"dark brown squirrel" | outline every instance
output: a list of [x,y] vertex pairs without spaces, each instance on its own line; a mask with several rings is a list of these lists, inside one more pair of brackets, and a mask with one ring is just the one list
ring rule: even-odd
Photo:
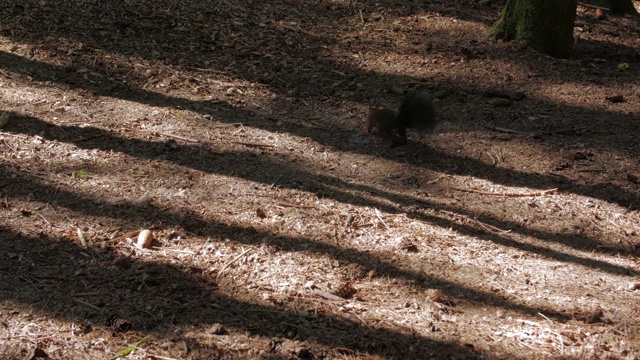
[[433,131],[437,123],[436,111],[430,96],[422,92],[410,92],[406,94],[401,103],[398,111],[384,108],[373,107],[369,108],[367,132],[375,128],[380,136],[387,141],[390,141],[391,147],[406,145],[407,141],[406,132],[406,128],[414,129],[417,131],[428,132]]

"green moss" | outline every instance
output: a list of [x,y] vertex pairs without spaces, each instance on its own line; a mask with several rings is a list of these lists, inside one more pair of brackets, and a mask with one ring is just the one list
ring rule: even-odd
[[524,41],[531,47],[537,51],[558,57],[566,57],[570,55],[573,42],[573,25],[575,20],[576,0],[545,0],[541,1],[527,0],[508,0],[499,18],[487,32],[496,39]]

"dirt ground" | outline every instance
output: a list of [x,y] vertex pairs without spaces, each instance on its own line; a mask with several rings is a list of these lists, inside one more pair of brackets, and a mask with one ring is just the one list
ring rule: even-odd
[[[3,0],[0,9],[0,111],[6,123],[0,133],[0,359],[295,359],[640,359],[640,23],[631,17],[595,17],[593,8],[578,6],[573,59],[561,60],[536,53],[517,43],[490,40],[484,32],[498,17],[503,1],[410,1],[100,0]],[[440,121],[433,134],[410,133],[408,146],[391,148],[377,135],[364,132],[367,107],[376,104],[395,108],[407,89],[433,93]],[[486,95],[491,90],[522,92],[526,98],[511,101]],[[136,246],[143,228],[154,237],[149,247]]]

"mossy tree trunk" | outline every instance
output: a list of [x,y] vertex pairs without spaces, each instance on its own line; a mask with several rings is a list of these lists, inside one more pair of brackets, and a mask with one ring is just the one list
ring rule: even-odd
[[637,11],[632,2],[632,0],[610,0],[610,8],[613,13],[620,13],[629,14],[634,16],[638,16],[640,15]]
[[573,42],[573,31],[577,5],[577,0],[507,0],[499,20],[489,29],[489,33],[497,39],[525,41],[529,46],[538,51],[559,58],[567,58],[571,54]]

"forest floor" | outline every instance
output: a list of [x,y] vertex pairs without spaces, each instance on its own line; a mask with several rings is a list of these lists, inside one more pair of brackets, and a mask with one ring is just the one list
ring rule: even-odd
[[[502,1],[374,1],[134,0],[128,1],[4,0],[0,12],[0,113],[6,123],[0,133],[0,359],[192,359],[496,359],[563,358],[639,359],[640,343],[640,23],[636,19],[608,14],[597,20],[593,9],[579,5],[573,58],[562,60],[539,54],[516,42],[493,41],[485,30],[499,17]],[[406,89],[434,93],[440,121],[433,134],[409,133],[409,145],[392,148],[376,135],[364,132],[367,108],[374,103],[396,108]],[[522,92],[526,99],[506,101],[485,96],[491,90]],[[142,229],[151,230],[151,246],[137,246]]]

